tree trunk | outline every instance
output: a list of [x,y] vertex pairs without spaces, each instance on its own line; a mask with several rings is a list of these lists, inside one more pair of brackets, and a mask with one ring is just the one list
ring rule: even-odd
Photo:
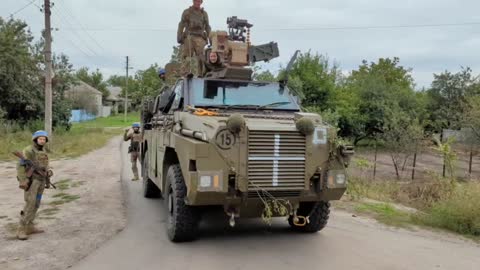
[[398,165],[396,160],[395,159],[393,154],[391,154],[391,158],[394,166],[397,178],[397,180],[400,180],[400,177]]

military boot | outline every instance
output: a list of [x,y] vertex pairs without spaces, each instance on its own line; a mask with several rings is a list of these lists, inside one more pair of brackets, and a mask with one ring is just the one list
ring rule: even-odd
[[17,230],[17,239],[22,240],[27,240],[28,238],[28,236],[26,232],[26,227],[21,225],[20,225]]
[[26,226],[26,233],[27,235],[43,233],[45,232],[44,230],[36,228],[33,224]]

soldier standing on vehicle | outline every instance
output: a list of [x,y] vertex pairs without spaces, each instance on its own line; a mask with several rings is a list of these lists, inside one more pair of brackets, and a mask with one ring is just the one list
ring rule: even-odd
[[140,148],[140,144],[142,140],[142,135],[140,131],[140,124],[138,123],[134,123],[133,125],[132,123],[132,128],[126,129],[124,135],[124,141],[131,141],[128,151],[130,155],[134,177],[131,181],[138,181],[139,179],[137,164],[137,161],[139,156]]
[[182,44],[182,72],[185,74],[191,71],[190,59],[189,59],[187,68],[187,57],[190,58],[196,56],[198,63],[198,74],[204,74],[204,62],[203,58],[204,54],[204,49],[207,44],[207,41],[211,31],[211,29],[207,12],[201,7],[203,0],[193,0],[193,5],[184,11],[182,15],[178,28],[177,37],[178,44]]
[[[48,133],[45,131],[38,131],[33,134],[32,138],[33,144],[27,147],[23,151],[23,156],[17,166],[17,178],[19,182],[19,188],[24,189],[24,196],[25,204],[23,210],[21,213],[20,221],[17,233],[17,238],[21,240],[26,240],[30,234],[43,233],[44,231],[39,229],[34,226],[33,222],[40,205],[43,193],[45,188],[50,188],[49,178],[54,175],[49,166],[49,158],[45,146],[48,141]],[[30,170],[31,175],[28,174]]]
[[158,71],[158,75],[162,82],[165,83],[166,77],[165,78],[166,74],[166,73],[165,69],[161,68]]

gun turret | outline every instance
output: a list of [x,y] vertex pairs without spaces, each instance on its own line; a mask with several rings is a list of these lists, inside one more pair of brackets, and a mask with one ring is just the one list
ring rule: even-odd
[[234,17],[228,17],[227,19],[227,23],[229,30],[229,39],[233,41],[237,41],[246,42],[246,38],[244,35],[252,26],[253,28],[253,24],[251,24],[246,20],[237,18],[237,16],[232,16]]
[[[250,29],[254,26],[245,19],[240,19],[235,16],[227,18],[228,31],[212,31],[210,35],[211,47],[208,52],[216,53],[221,62],[215,64],[218,66],[223,66],[222,70],[211,71],[207,75],[207,77],[225,78],[230,77],[241,78],[250,80],[253,71],[245,66],[250,66],[257,62],[264,61],[268,61],[279,56],[278,44],[274,42],[267,43],[262,45],[250,45]],[[209,61],[209,57],[207,53],[205,61]]]

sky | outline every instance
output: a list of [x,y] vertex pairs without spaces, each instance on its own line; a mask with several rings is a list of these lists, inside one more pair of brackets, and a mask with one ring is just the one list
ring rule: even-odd
[[[227,17],[234,16],[247,19],[254,25],[252,29],[252,44],[260,44],[277,41],[281,56],[262,66],[274,72],[286,64],[296,50],[316,52],[328,56],[331,62],[336,62],[346,75],[357,68],[364,59],[371,63],[382,57],[399,57],[401,66],[411,68],[417,87],[429,87],[434,75],[446,70],[457,72],[462,67],[471,67],[476,75],[480,73],[479,49],[480,41],[480,1],[470,0],[330,0],[204,0],[204,8],[208,12],[212,29],[225,30]],[[52,9],[53,45],[54,53],[65,53],[77,69],[84,66],[102,71],[107,77],[114,74],[121,75],[125,74],[125,57],[129,56],[133,72],[147,68],[152,64],[157,63],[162,66],[169,61],[173,47],[176,43],[176,31],[182,11],[191,5],[191,0],[168,1],[164,0],[51,0],[54,4]],[[44,0],[0,0],[0,16],[5,18],[18,11],[13,17],[26,21],[37,38],[44,26],[43,14],[39,10]],[[19,11],[33,1],[34,3]]]

